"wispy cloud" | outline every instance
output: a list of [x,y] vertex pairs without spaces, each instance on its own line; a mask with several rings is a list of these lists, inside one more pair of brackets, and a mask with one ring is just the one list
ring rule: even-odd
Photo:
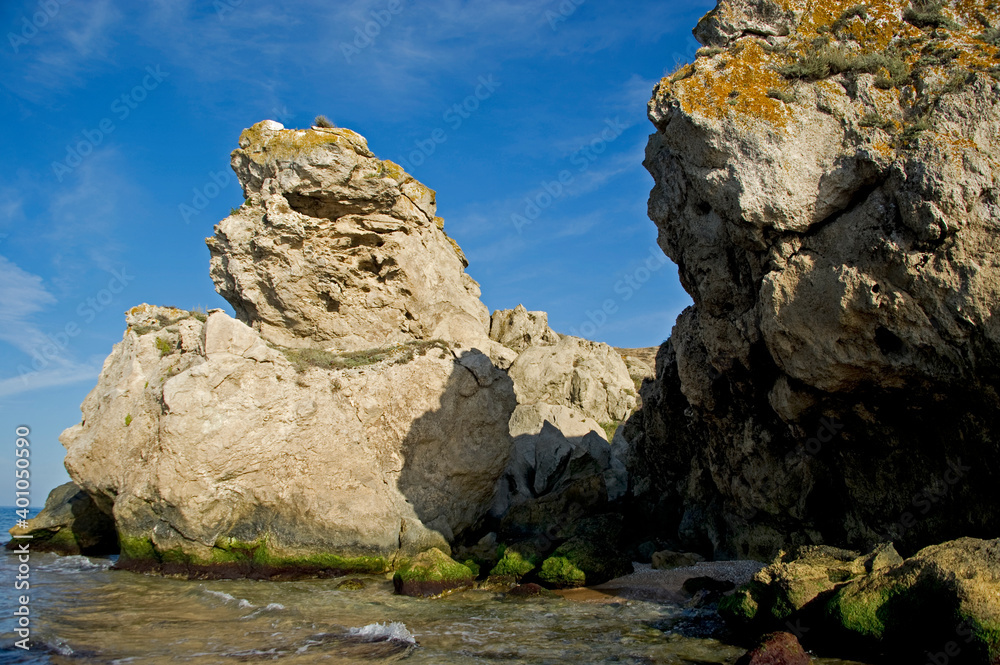
[[134,187],[124,174],[128,172],[118,151],[112,147],[95,150],[67,179],[66,186],[51,197],[48,208],[48,218],[42,238],[51,248],[51,260],[58,273],[56,286],[66,286],[60,282],[72,283],[81,274],[92,271],[95,267],[107,272],[120,266],[120,257],[125,250],[123,243],[116,239],[120,198],[130,192]]
[[42,333],[30,320],[33,315],[56,303],[56,299],[46,288],[41,277],[24,270],[4,256],[0,256],[0,339],[14,346],[25,353],[29,353],[44,337]]
[[109,55],[114,44],[111,35],[122,17],[113,0],[93,0],[86,3],[69,2],[59,3],[59,10],[17,54],[5,56],[18,66],[5,66],[0,74],[0,81],[20,97],[35,103],[49,103],[53,94],[62,95],[68,87],[81,87],[88,75],[109,62]]
[[100,364],[89,364],[85,365],[72,363],[68,363],[59,367],[27,374],[22,377],[15,377],[0,380],[0,398],[7,397],[45,388],[49,388],[89,381],[94,381],[99,375],[102,368]]

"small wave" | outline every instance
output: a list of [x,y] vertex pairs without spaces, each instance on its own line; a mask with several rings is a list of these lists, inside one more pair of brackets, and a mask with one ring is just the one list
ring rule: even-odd
[[[241,618],[244,619],[251,619],[256,617],[263,613],[273,611],[284,610],[286,607],[278,603],[269,603],[268,605],[256,609],[251,613]],[[256,607],[244,601],[241,600],[240,607],[251,608]],[[246,605],[242,604],[246,603]]]
[[204,592],[208,594],[222,599],[227,602],[237,601],[236,597],[224,592],[208,589],[204,589]]
[[415,638],[402,622],[392,622],[386,624],[378,623],[374,623],[361,627],[353,627],[348,630],[351,636],[360,638],[366,641],[396,641],[406,643],[413,645],[417,643]]
[[82,555],[71,555],[69,556],[59,556],[52,561],[41,564],[40,569],[44,570],[66,572],[88,572],[98,570],[106,570],[112,565],[111,561],[102,559],[94,560]]

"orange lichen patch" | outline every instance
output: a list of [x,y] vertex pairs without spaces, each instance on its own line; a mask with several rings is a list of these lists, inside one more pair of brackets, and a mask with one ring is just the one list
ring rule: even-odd
[[950,9],[954,15],[967,25],[976,27],[979,23],[977,16],[983,16],[991,23],[989,24],[996,26],[1000,17],[1000,6],[990,1],[976,0],[954,0],[953,4]]
[[[663,80],[654,95],[661,106],[675,99],[685,113],[720,120],[729,118],[761,121],[775,128],[786,125],[795,106],[794,88],[803,84],[786,78],[801,78],[821,87],[828,95],[845,95],[838,72],[848,76],[875,75],[876,86],[890,89],[875,95],[878,112],[887,119],[901,116],[899,89],[912,81],[911,76],[924,81],[915,85],[934,94],[962,89],[962,72],[983,71],[999,76],[998,48],[982,40],[985,24],[1000,25],[1000,7],[991,0],[953,0],[941,7],[942,20],[956,24],[954,28],[912,25],[904,18],[912,3],[908,0],[770,0],[773,4],[800,17],[789,35],[774,46],[754,37],[739,38],[721,56],[707,53]],[[740,23],[744,10],[725,0],[703,20]],[[829,76],[829,87],[820,79],[825,71]],[[859,114],[870,113],[871,108],[858,110]]]
[[678,101],[685,112],[721,119],[729,116],[732,111],[737,117],[747,117],[762,120],[776,126],[783,126],[788,120],[790,112],[782,102],[767,96],[770,90],[788,88],[788,83],[774,68],[776,57],[766,52],[756,40],[749,40],[733,57],[724,61],[713,62],[708,60],[700,61],[689,77],[659,86],[661,91],[670,94]]

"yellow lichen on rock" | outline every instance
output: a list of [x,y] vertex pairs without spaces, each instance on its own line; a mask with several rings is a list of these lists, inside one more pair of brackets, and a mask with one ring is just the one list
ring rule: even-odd
[[861,4],[854,0],[771,0],[758,9],[769,16],[795,17],[787,29],[778,21],[763,30],[758,23],[761,17],[750,17],[732,0],[724,0],[698,24],[706,42],[726,45],[702,49],[696,61],[662,80],[656,91],[656,103],[664,108],[675,101],[689,117],[718,121],[731,119],[741,124],[763,122],[779,129],[787,124],[798,96],[795,92],[802,82],[830,77],[872,75],[880,88],[893,88],[893,101],[898,108],[898,90],[909,85],[911,92],[928,90],[943,95],[963,85],[962,76],[978,71],[1000,78],[1000,52],[990,26],[1000,25],[1000,6],[986,0],[962,0],[919,8],[897,0],[872,0]]
[[369,150],[365,139],[353,131],[342,128],[322,128],[305,130],[285,129],[271,130],[267,125],[268,121],[262,121],[243,131],[240,136],[240,148],[254,161],[259,164],[264,164],[270,159],[292,160],[298,155],[318,146],[333,145],[348,149],[367,157],[373,156]]

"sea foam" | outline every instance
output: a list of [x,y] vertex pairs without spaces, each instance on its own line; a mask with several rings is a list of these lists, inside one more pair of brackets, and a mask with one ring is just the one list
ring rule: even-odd
[[415,645],[417,643],[415,638],[402,622],[392,622],[387,624],[377,623],[368,624],[362,627],[353,627],[349,629],[349,635],[368,641],[385,641],[392,640]]

